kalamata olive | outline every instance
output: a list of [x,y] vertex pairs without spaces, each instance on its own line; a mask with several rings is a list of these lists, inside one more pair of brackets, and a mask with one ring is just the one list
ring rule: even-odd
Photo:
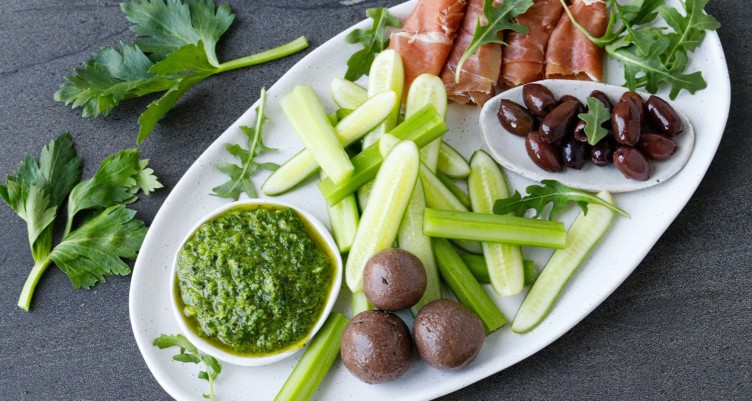
[[462,367],[473,361],[478,354],[484,341],[485,333],[483,324],[476,314],[454,300],[440,299],[431,302],[423,307],[416,316],[413,328],[416,346],[420,355],[431,366],[444,370],[450,370]]
[[529,132],[537,128],[537,121],[527,109],[516,103],[505,99],[502,99],[500,103],[498,114],[497,114],[499,121],[504,128],[511,133],[520,136],[524,136]]
[[647,110],[646,105],[644,99],[640,95],[635,92],[626,92],[621,96],[620,100],[626,98],[630,98],[639,106],[640,114],[640,123],[642,127],[646,122],[647,116],[646,118]]
[[397,316],[388,312],[368,310],[357,314],[349,323],[341,337],[341,357],[344,364],[351,373],[366,383],[373,384],[381,383],[397,379],[408,370],[413,359],[413,346],[409,330],[405,323]]
[[683,132],[684,128],[683,120],[679,116],[675,110],[664,100],[656,96],[650,96],[647,103],[648,115],[649,120],[659,129],[665,134],[672,137]]
[[601,91],[597,90],[595,90],[591,92],[590,97],[593,97],[599,100],[608,110],[610,113],[613,109],[613,104],[607,95]]
[[624,145],[633,146],[637,144],[640,135],[642,124],[642,105],[636,101],[634,96],[627,96],[628,92],[622,97],[613,109],[611,120],[613,134],[617,142]]
[[647,160],[640,151],[632,147],[622,145],[617,148],[613,155],[613,162],[615,166],[626,178],[641,181],[646,181],[649,177],[650,171],[650,167]]
[[654,133],[644,133],[641,134],[637,147],[643,155],[650,159],[657,160],[666,160],[678,150],[678,145],[671,139],[662,135]]
[[416,304],[424,293],[427,283],[426,271],[420,259],[411,253],[398,248],[389,248],[378,252],[369,259],[366,263],[363,275],[363,290],[368,300],[378,309],[392,311],[407,309]]
[[585,121],[579,119],[575,125],[574,129],[573,130],[573,138],[577,141],[582,142],[586,142],[589,140],[588,139],[584,131],[584,129],[586,125]]
[[601,167],[606,166],[612,163],[612,159],[613,153],[618,145],[612,135],[610,135],[600,140],[596,145],[591,148],[590,152],[591,160],[595,165]]
[[557,142],[567,134],[572,132],[577,120],[578,106],[578,102],[568,101],[561,104],[555,108],[544,117],[539,130],[540,134],[542,140],[548,143],[553,143]]
[[559,100],[559,105],[569,101],[573,101],[577,102],[578,106],[578,113],[582,113],[586,111],[585,107],[580,100],[575,97],[571,95],[563,95]]
[[547,171],[554,172],[559,172],[563,169],[558,148],[554,145],[543,141],[539,133],[535,131],[532,131],[526,137],[525,144],[527,152],[532,161],[541,168]]
[[553,109],[557,104],[556,98],[554,96],[548,88],[539,84],[531,83],[523,86],[523,99],[526,106],[532,114],[539,117],[543,117]]
[[571,168],[578,170],[582,169],[585,166],[586,162],[590,157],[590,146],[585,142],[576,141],[573,137],[568,137],[562,141],[560,150],[561,152],[561,158],[564,165]]

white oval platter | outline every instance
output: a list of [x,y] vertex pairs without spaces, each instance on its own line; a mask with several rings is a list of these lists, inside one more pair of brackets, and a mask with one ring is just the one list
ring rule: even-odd
[[[534,330],[524,335],[514,334],[507,326],[488,336],[479,357],[468,367],[456,372],[441,372],[422,362],[417,363],[399,380],[384,385],[368,385],[355,378],[337,361],[322,383],[315,398],[320,400],[397,401],[429,400],[457,390],[502,370],[528,357],[556,340],[591,312],[629,276],[689,200],[708,169],[722,136],[730,107],[730,84],[724,54],[717,34],[709,33],[695,54],[688,70],[702,70],[709,87],[693,96],[683,92],[674,102],[684,114],[691,116],[696,133],[695,149],[684,168],[668,182],[644,190],[615,195],[615,201],[632,215],[631,219],[618,218],[569,282],[546,320]],[[206,214],[229,201],[208,195],[224,178],[214,167],[215,163],[232,160],[224,149],[224,143],[241,143],[244,137],[238,126],[253,125],[255,104],[236,120],[196,161],[173,189],[153,221],[132,274],[129,304],[131,324],[138,347],[155,378],[171,396],[179,400],[198,400],[207,391],[206,382],[197,378],[198,366],[173,362],[171,351],[152,347],[152,340],[161,334],[177,334],[180,330],[170,308],[170,267],[180,242],[190,228]],[[267,113],[269,122],[264,131],[266,144],[280,150],[264,157],[265,161],[284,162],[303,147],[281,111],[278,100],[297,84],[311,84],[329,110],[336,108],[328,96],[330,79],[344,76],[347,58],[357,48],[344,42],[348,29],[314,50],[293,67],[269,89]],[[301,355],[297,356],[263,367],[239,367],[226,364],[215,386],[217,400],[272,400]],[[448,111],[447,122],[450,129],[445,139],[467,157],[484,145],[478,124],[479,109],[451,104]],[[310,182],[278,198],[308,211],[323,222],[328,221],[324,202],[314,182]],[[495,300],[511,320],[525,295]],[[610,60],[606,67],[606,82],[622,84],[622,67]],[[526,248],[523,255],[543,267],[550,251]],[[511,188],[522,191],[533,182],[513,173],[508,173]],[[350,303],[348,292],[343,289],[335,309],[349,315]],[[413,9],[414,1],[391,8],[393,15],[404,18]],[[561,216],[567,225],[573,220],[576,210],[570,210]],[[258,188],[268,174],[263,173],[254,178]],[[364,21],[352,27],[365,28],[370,22]],[[667,98],[667,91],[658,94]]]

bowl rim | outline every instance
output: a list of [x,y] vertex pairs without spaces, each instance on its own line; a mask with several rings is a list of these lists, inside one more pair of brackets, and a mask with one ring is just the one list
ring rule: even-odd
[[[331,312],[340,292],[342,282],[343,260],[335,241],[326,226],[310,213],[297,206],[282,201],[266,199],[244,199],[225,204],[208,213],[194,224],[180,243],[175,253],[170,271],[170,282],[169,287],[173,293],[170,297],[171,308],[182,334],[202,352],[225,362],[241,366],[262,366],[277,362],[291,356],[305,347],[324,324]],[[259,356],[233,354],[219,348],[197,335],[188,325],[179,307],[174,289],[177,283],[177,261],[179,252],[200,226],[228,210],[241,206],[262,206],[265,205],[288,208],[292,209],[303,219],[307,222],[322,239],[334,259],[335,276],[332,285],[325,307],[316,323],[308,334],[300,347],[294,347],[282,352]]]

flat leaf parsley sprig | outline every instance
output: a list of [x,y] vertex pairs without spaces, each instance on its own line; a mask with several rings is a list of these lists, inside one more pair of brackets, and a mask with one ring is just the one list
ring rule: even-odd
[[[18,306],[28,311],[36,284],[52,262],[67,275],[75,288],[88,288],[104,280],[107,275],[128,275],[131,269],[122,259],[134,259],[147,231],[143,222],[135,218],[135,212],[124,205],[137,201],[139,192],[146,194],[162,187],[152,169],[148,168],[148,160],[140,160],[140,153],[134,149],[126,149],[104,159],[92,178],[81,181],[81,162],[76,153],[71,135],[66,132],[43,147],[39,161],[27,155],[19,165],[16,173],[7,177],[5,185],[0,185],[0,196],[26,223],[34,264],[19,297]],[[55,221],[60,217],[59,208],[68,199],[66,227],[60,243],[52,248],[52,233]],[[74,217],[86,210],[94,212],[75,228]]]
[[185,337],[181,334],[171,335],[162,334],[153,341],[153,345],[161,349],[173,347],[179,347],[179,353],[173,356],[173,360],[185,363],[204,364],[206,369],[199,372],[198,377],[209,382],[209,393],[202,396],[205,398],[214,401],[215,397],[213,384],[222,370],[221,364],[211,355],[199,353],[198,349]]
[[94,117],[108,114],[123,100],[165,91],[162,97],[150,103],[139,119],[140,127],[137,144],[147,138],[157,123],[176,103],[187,90],[210,76],[236,69],[263,63],[295,53],[309,46],[304,36],[276,48],[220,64],[216,54],[216,44],[232,23],[235,17],[228,4],[222,4],[215,8],[214,0],[136,0],[119,6],[132,25],[131,30],[138,35],[134,44],[122,44],[117,48],[104,48],[95,54],[81,67],[76,69],[74,75],[68,76],[54,96],[55,100],[70,104],[75,108],[81,107],[83,117]]

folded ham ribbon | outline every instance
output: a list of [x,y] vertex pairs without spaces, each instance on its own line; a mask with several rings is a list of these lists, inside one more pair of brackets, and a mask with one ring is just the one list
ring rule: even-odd
[[534,0],[534,4],[523,14],[517,17],[517,23],[528,28],[528,35],[510,31],[506,34],[506,47],[503,51],[503,61],[500,84],[505,87],[512,87],[543,79],[545,78],[546,66],[546,51],[550,35],[563,13],[563,7],[560,0]]
[[[566,13],[562,13],[558,23],[551,34],[546,53],[546,78],[556,78],[601,81],[603,72],[603,62],[604,54],[603,50],[594,44],[573,25]],[[577,22],[581,25],[593,36],[600,37],[604,35],[608,24],[608,13],[604,3],[596,0],[573,0],[569,8]]]
[[456,31],[462,20],[466,4],[466,0],[419,0],[414,10],[405,20],[401,29],[391,33],[389,47],[395,50],[402,56],[405,73],[404,99],[406,98],[409,88],[414,79],[424,73],[439,75],[450,51],[456,35]]
[[502,54],[501,46],[497,44],[488,44],[481,46],[475,54],[467,59],[462,66],[459,83],[455,82],[457,64],[471,41],[478,21],[478,17],[481,17],[481,23],[486,25],[487,21],[483,14],[483,0],[469,0],[466,12],[458,32],[458,36],[455,42],[441,76],[450,99],[462,104],[473,102],[481,106],[494,95],[494,88],[499,77]]

